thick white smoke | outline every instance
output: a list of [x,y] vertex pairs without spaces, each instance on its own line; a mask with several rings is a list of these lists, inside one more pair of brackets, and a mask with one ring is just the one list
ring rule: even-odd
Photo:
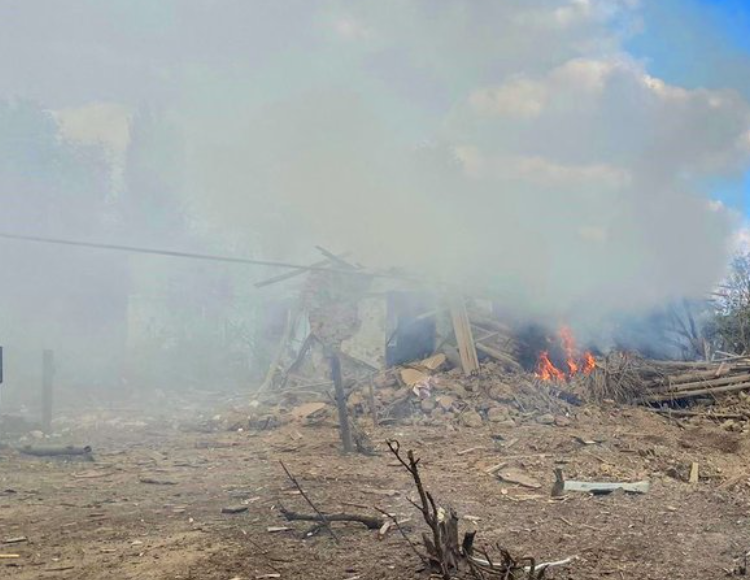
[[[167,112],[186,137],[186,182],[201,219],[247,235],[266,257],[309,259],[315,243],[355,254],[371,267],[397,266],[464,286],[472,292],[492,292],[521,317],[568,318],[647,309],[673,297],[702,295],[721,277],[735,217],[710,198],[705,183],[741,174],[748,167],[750,106],[738,92],[677,87],[651,75],[647,64],[626,52],[627,40],[640,32],[643,8],[641,0],[510,0],[501,2],[412,0],[287,0],[275,2],[224,0],[135,0],[93,9],[81,0],[77,11],[30,2],[18,11],[17,24],[0,24],[9,73],[0,83],[3,92],[20,91],[69,114],[90,102],[110,102],[134,112],[146,101]],[[22,32],[42,22],[45,41],[31,42]],[[85,131],[86,119],[74,114],[77,132]],[[101,113],[90,121],[101,125]]]
[[210,90],[186,109],[194,131],[193,181],[197,192],[208,192],[216,215],[232,226],[264,229],[268,253],[316,242],[353,253],[373,267],[399,266],[475,290],[492,290],[520,315],[552,318],[597,317],[612,311],[642,311],[672,298],[700,296],[710,289],[723,272],[733,216],[700,189],[706,178],[736,175],[747,166],[750,149],[750,105],[733,90],[688,90],[659,80],[623,49],[623,39],[638,30],[639,2],[598,0],[434,3],[429,1],[380,0],[360,2],[314,2],[306,42],[290,41],[290,49],[247,79],[247,88],[218,82],[214,96]]

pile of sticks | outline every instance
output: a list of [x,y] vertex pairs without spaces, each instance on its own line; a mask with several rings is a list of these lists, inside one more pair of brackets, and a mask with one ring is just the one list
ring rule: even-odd
[[750,357],[733,357],[717,361],[663,361],[644,359],[628,353],[616,353],[598,361],[596,370],[587,377],[583,389],[592,400],[611,399],[623,402],[638,402],[644,404],[654,404],[685,400],[701,397],[709,397],[750,390]]
[[750,358],[734,358],[721,361],[695,362],[661,361],[651,361],[644,382],[645,391],[642,402],[656,403],[701,397],[712,396],[750,390]]

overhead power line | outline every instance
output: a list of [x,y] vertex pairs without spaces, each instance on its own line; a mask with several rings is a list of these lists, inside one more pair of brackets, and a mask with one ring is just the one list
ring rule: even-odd
[[323,271],[354,275],[360,275],[383,278],[410,279],[406,276],[383,273],[375,273],[356,270],[313,265],[308,266],[278,261],[261,260],[238,257],[225,256],[159,249],[93,242],[6,233],[0,232],[0,238],[40,244],[69,246],[99,249],[130,253],[157,255],[188,259],[281,268],[304,271]]

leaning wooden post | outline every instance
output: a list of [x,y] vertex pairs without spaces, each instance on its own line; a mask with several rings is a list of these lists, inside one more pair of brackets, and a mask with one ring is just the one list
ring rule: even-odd
[[45,434],[51,434],[52,430],[53,396],[54,360],[54,354],[52,350],[47,349],[43,351],[42,362],[42,427]]
[[368,384],[368,389],[369,405],[372,419],[373,423],[373,427],[377,428],[379,425],[377,408],[375,400],[374,391],[374,387],[373,382],[371,379]]
[[344,452],[349,453],[353,452],[353,446],[349,423],[347,405],[341,373],[341,368],[339,356],[336,352],[331,352],[329,356],[331,373],[331,378],[334,384],[339,421],[340,434]]

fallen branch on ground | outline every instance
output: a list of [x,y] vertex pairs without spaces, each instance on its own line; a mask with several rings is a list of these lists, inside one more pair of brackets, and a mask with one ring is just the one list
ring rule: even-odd
[[313,510],[320,518],[320,520],[327,529],[336,542],[339,543],[339,539],[333,530],[328,519],[326,517],[315,505],[310,499],[295,477],[290,472],[281,460],[280,463],[287,476]]
[[90,446],[80,447],[69,446],[61,447],[39,447],[25,446],[18,449],[19,452],[26,455],[42,457],[84,456],[83,457],[91,459],[92,457],[92,449]]
[[363,524],[369,529],[380,529],[386,520],[377,517],[343,513],[325,514],[303,514],[287,510],[281,506],[280,511],[287,521],[308,521],[324,523],[326,522],[354,522]]

